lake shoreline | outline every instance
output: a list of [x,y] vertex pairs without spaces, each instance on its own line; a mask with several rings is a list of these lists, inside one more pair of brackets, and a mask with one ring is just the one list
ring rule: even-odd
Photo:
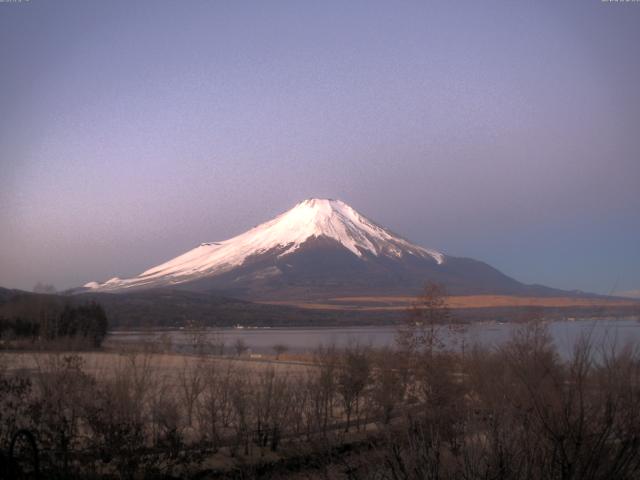
[[[192,330],[166,329],[127,331],[122,330],[111,332],[105,343],[111,348],[128,347],[146,345],[168,348],[176,352],[192,352],[199,348],[212,352],[222,350],[226,356],[234,351],[234,346],[240,342],[245,346],[247,354],[262,355],[271,354],[276,346],[284,345],[289,353],[311,353],[321,347],[333,347],[342,348],[355,344],[377,348],[392,348],[396,345],[397,325],[373,325],[369,326],[250,328],[213,328]],[[625,318],[587,318],[571,320],[541,321],[563,355],[568,354],[582,336],[587,335],[599,342],[622,344],[633,341],[640,342],[640,318],[634,316]],[[506,342],[518,328],[535,322],[481,322],[466,324],[461,328],[450,329],[443,325],[441,332],[444,344],[456,350],[462,344],[468,347],[475,344],[492,347]]]
[[[400,326],[404,323],[400,320],[393,322],[364,324],[358,323],[330,324],[314,326],[304,325],[295,325],[255,326],[251,325],[243,326],[208,326],[192,328],[184,327],[156,327],[152,326],[128,327],[118,327],[109,331],[108,335],[160,333],[180,332],[185,333],[203,333],[218,331],[222,332],[243,330],[252,331],[279,331],[302,330],[324,330],[366,328],[387,328]],[[610,315],[596,316],[588,316],[584,318],[567,318],[563,319],[551,318],[545,318],[538,320],[488,320],[466,321],[452,321],[452,325],[475,326],[485,326],[501,324],[522,325],[529,323],[538,323],[589,321],[606,322],[620,320],[635,320],[640,322],[640,314],[632,313],[626,315],[614,316]]]

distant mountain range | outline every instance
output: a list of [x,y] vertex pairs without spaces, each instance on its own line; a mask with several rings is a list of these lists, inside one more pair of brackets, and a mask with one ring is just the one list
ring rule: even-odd
[[579,296],[581,292],[568,292],[537,285],[526,285],[477,260],[450,256],[436,250],[416,245],[374,222],[340,200],[312,198],[299,203],[286,212],[240,235],[225,241],[203,243],[195,248],[160,265],[151,268],[132,278],[123,279],[115,277],[102,283],[89,282],[75,292],[102,292],[119,293],[171,287],[197,292],[214,292],[252,300],[265,300],[289,298],[311,299],[337,295],[351,295],[416,294],[427,281],[442,283],[452,295],[485,294],[544,296]]

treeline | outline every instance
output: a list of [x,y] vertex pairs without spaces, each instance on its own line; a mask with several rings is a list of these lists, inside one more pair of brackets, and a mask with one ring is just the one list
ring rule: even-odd
[[397,312],[376,314],[372,316],[371,312],[351,312],[312,310],[289,306],[260,304],[214,294],[167,289],[154,289],[113,294],[105,293],[86,293],[75,296],[79,300],[93,300],[103,305],[109,317],[110,325],[115,328],[137,328],[141,327],[176,328],[184,326],[191,321],[203,326],[230,327],[240,324],[246,326],[305,326],[355,324],[371,325],[372,324],[391,323],[399,317]]
[[65,304],[61,306],[58,301],[34,301],[35,297],[28,296],[12,305],[11,308],[4,308],[0,313],[0,338],[5,346],[12,346],[13,341],[28,340],[34,343],[36,340],[51,341],[62,339],[76,339],[92,347],[99,347],[107,334],[108,326],[108,319],[102,306],[95,302],[78,305]]

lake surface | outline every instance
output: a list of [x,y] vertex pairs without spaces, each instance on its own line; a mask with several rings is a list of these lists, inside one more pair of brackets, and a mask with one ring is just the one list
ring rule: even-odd
[[[369,345],[375,347],[394,346],[397,326],[355,326],[351,327],[312,328],[278,328],[208,329],[199,331],[198,335],[213,344],[224,342],[226,353],[232,353],[234,343],[241,339],[249,348],[251,353],[273,353],[273,347],[278,344],[285,345],[290,352],[300,352],[311,351],[320,346],[331,346],[343,347],[352,344]],[[577,340],[588,334],[597,346],[602,344],[622,346],[629,343],[640,346],[640,319],[634,318],[624,319],[603,319],[547,322],[546,325],[561,355],[566,356],[571,352]],[[165,331],[117,331],[110,334],[110,341],[120,343],[155,342],[166,342],[169,338],[173,349],[177,351],[191,351],[194,340],[194,332],[183,330]],[[475,323],[467,326],[465,333],[455,335],[457,344],[461,344],[460,338],[464,338],[464,344],[468,346],[478,343],[487,346],[497,346],[509,339],[515,329],[523,327],[519,324],[507,323]],[[453,335],[444,329],[443,338],[449,342],[453,342]]]

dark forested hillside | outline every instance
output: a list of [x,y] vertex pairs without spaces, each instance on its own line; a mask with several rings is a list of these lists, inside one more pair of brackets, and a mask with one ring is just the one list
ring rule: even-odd
[[325,326],[345,323],[354,324],[388,323],[398,317],[398,312],[361,312],[315,310],[286,306],[259,304],[211,293],[204,293],[167,289],[150,290],[119,294],[101,293],[87,293],[76,295],[48,295],[0,288],[0,317],[11,318],[17,317],[40,318],[46,313],[50,315],[60,315],[66,305],[80,305],[95,302],[104,307],[111,328],[135,328],[142,327],[173,328],[191,324],[226,327],[235,325],[276,326],[294,325],[299,326]]

